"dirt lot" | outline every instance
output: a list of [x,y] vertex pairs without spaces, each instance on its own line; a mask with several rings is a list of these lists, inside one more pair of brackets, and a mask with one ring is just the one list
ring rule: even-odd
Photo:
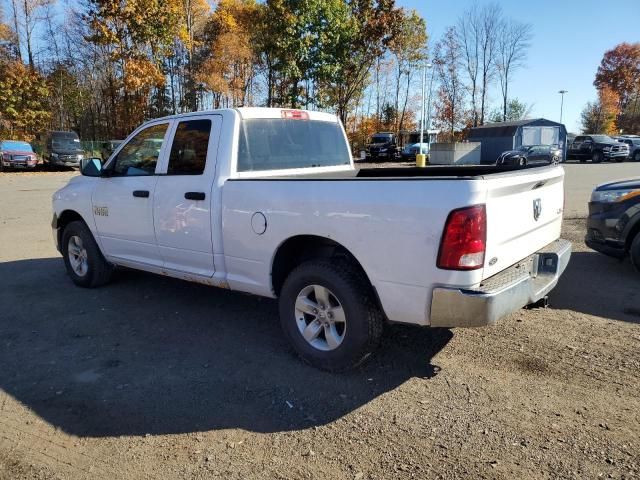
[[276,305],[273,301],[135,272],[123,272],[113,284],[98,290],[76,289],[65,275],[62,261],[53,248],[50,230],[50,194],[72,174],[60,173],[0,174],[0,479],[168,478],[275,479],[294,478],[369,479],[378,478],[639,478],[640,472],[640,278],[630,266],[589,251],[583,245],[583,220],[567,220],[563,234],[574,242],[575,254],[547,309],[521,310],[492,328],[472,330],[432,330],[396,326],[388,328],[382,350],[364,368],[346,375],[328,375],[301,364],[289,351],[279,331]]

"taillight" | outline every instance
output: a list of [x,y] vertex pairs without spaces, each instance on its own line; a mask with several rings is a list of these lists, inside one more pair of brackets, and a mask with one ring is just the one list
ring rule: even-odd
[[299,110],[281,110],[281,115],[283,119],[302,120],[308,120],[309,118],[308,112]]
[[437,264],[438,268],[452,270],[473,270],[483,267],[486,247],[486,212],[485,205],[478,205],[454,210],[448,216],[441,241]]

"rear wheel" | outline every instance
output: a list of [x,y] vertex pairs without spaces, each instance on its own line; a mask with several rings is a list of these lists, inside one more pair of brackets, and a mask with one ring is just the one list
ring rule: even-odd
[[640,272],[640,233],[637,233],[632,243],[630,249],[630,256],[632,263],[637,271]]
[[350,264],[343,262],[334,262],[327,260],[314,260],[303,263],[291,272],[285,281],[279,298],[280,316],[281,324],[285,335],[299,356],[308,363],[320,369],[331,371],[344,371],[361,364],[379,346],[383,325],[383,315],[374,300],[372,289],[367,280]]
[[598,151],[594,151],[592,155],[592,162],[595,163],[601,163],[603,159],[603,155],[602,152]]
[[61,246],[66,269],[69,276],[76,285],[87,288],[98,287],[109,282],[115,268],[105,260],[96,243],[91,232],[83,221],[75,221],[68,224],[65,228],[62,235]]

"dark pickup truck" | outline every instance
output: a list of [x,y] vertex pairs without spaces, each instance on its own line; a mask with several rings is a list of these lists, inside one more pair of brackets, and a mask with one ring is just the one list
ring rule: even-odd
[[366,158],[371,161],[386,160],[396,160],[399,154],[398,142],[395,134],[386,132],[381,132],[373,135],[366,149]]
[[614,160],[618,162],[622,162],[628,157],[629,153],[628,145],[621,143],[606,135],[578,135],[568,148],[568,158],[578,159],[582,162],[586,162],[589,158],[594,163],[599,163],[605,160]]

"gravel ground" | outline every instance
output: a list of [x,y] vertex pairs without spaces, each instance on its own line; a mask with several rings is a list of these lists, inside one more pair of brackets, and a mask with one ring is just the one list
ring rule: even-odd
[[575,253],[565,275],[551,297],[551,308],[518,311],[490,329],[432,330],[398,326],[388,327],[382,349],[363,369],[344,375],[329,375],[301,364],[288,349],[280,333],[274,301],[136,272],[123,272],[113,284],[97,290],[76,289],[65,276],[63,263],[51,244],[49,195],[73,173],[0,174],[0,418],[0,479],[170,478],[273,479],[331,478],[362,479],[395,478],[640,478],[640,278],[629,265],[589,251],[583,244],[584,220],[566,220],[563,235],[574,242]]

